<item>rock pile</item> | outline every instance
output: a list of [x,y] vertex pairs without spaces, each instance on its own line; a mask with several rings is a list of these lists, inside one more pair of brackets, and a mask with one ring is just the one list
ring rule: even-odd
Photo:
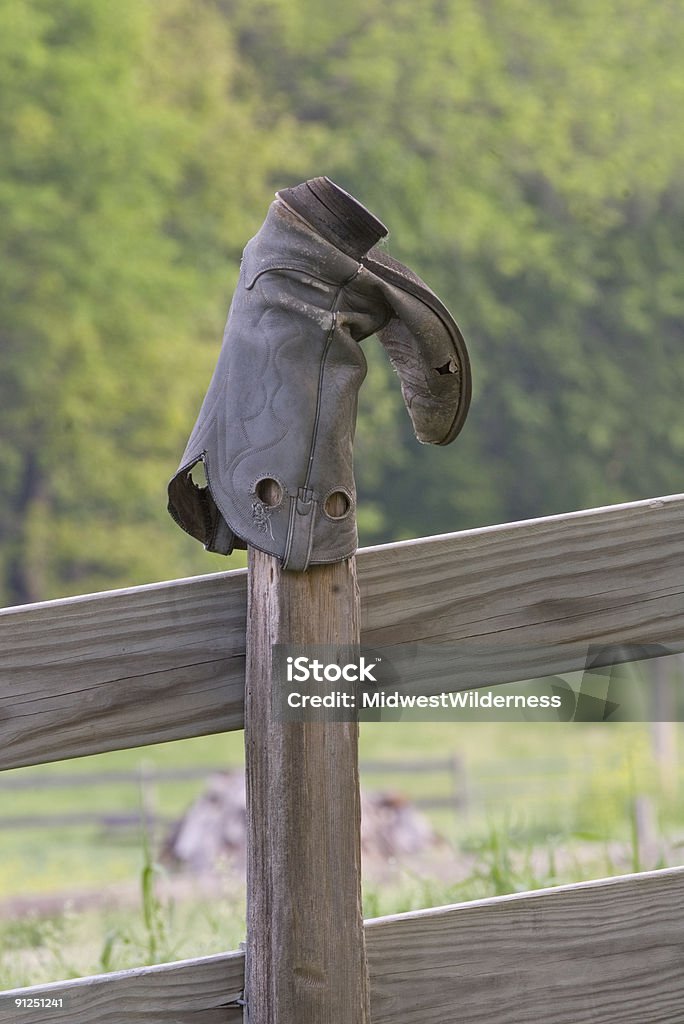
[[[208,780],[204,790],[174,827],[163,845],[162,859],[168,866],[196,874],[211,872],[222,866],[243,870],[245,861],[246,805],[244,773],[239,772],[213,774]],[[444,844],[427,819],[402,795],[391,792],[362,792],[361,802],[362,818],[361,836],[364,865],[395,863],[442,848]]]

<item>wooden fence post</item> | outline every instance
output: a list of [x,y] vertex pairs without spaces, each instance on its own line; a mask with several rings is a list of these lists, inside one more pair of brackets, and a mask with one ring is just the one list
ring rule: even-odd
[[247,788],[247,938],[245,991],[248,1024],[368,1024],[370,1017],[360,884],[360,804],[358,770],[358,726],[356,722],[274,722],[271,709],[273,643],[358,645],[359,602],[355,559],[311,568],[305,573],[283,571],[275,558],[250,548],[249,559],[245,733]]

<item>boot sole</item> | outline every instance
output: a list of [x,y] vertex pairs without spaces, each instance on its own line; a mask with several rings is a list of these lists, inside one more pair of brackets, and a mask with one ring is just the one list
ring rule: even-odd
[[407,292],[420,300],[439,317],[445,328],[453,345],[455,359],[460,368],[461,388],[460,400],[454,419],[446,436],[436,445],[447,445],[457,436],[463,426],[469,410],[472,393],[472,386],[470,362],[464,338],[452,315],[440,300],[422,280],[404,265],[381,250],[373,247],[360,261],[364,267],[389,283]]

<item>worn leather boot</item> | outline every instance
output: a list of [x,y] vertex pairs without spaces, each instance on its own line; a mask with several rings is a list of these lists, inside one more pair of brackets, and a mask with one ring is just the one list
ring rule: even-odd
[[[283,568],[302,571],[312,564],[340,561],[352,555],[357,545],[352,450],[359,388],[367,370],[360,342],[376,332],[399,375],[403,396],[419,441],[447,445],[463,425],[470,398],[470,375],[466,350],[460,331],[445,307],[415,274],[374,246],[388,231],[368,210],[327,178],[318,178],[278,193],[258,234],[247,244],[215,372],[178,470],[169,485],[169,512],[180,525],[212,551],[226,553],[249,544],[280,558]],[[205,466],[206,487],[195,483],[190,472],[199,461]]]

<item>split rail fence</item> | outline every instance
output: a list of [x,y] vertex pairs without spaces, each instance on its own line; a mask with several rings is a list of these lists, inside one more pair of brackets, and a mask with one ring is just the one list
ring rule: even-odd
[[[673,653],[684,649],[684,494],[361,550],[358,555],[363,645],[385,647],[422,641],[453,644],[461,689],[584,669],[588,647],[666,646]],[[653,1024],[684,1019],[684,869],[677,868],[431,909],[365,922],[373,1024],[531,1024],[542,1020],[549,1024]],[[239,571],[9,609],[0,613],[0,770],[242,728],[245,673],[246,572]],[[243,954],[238,952],[0,993],[0,1024],[153,1024],[235,1024],[242,1020]],[[34,1000],[34,1007],[16,1008],[15,999]]]

